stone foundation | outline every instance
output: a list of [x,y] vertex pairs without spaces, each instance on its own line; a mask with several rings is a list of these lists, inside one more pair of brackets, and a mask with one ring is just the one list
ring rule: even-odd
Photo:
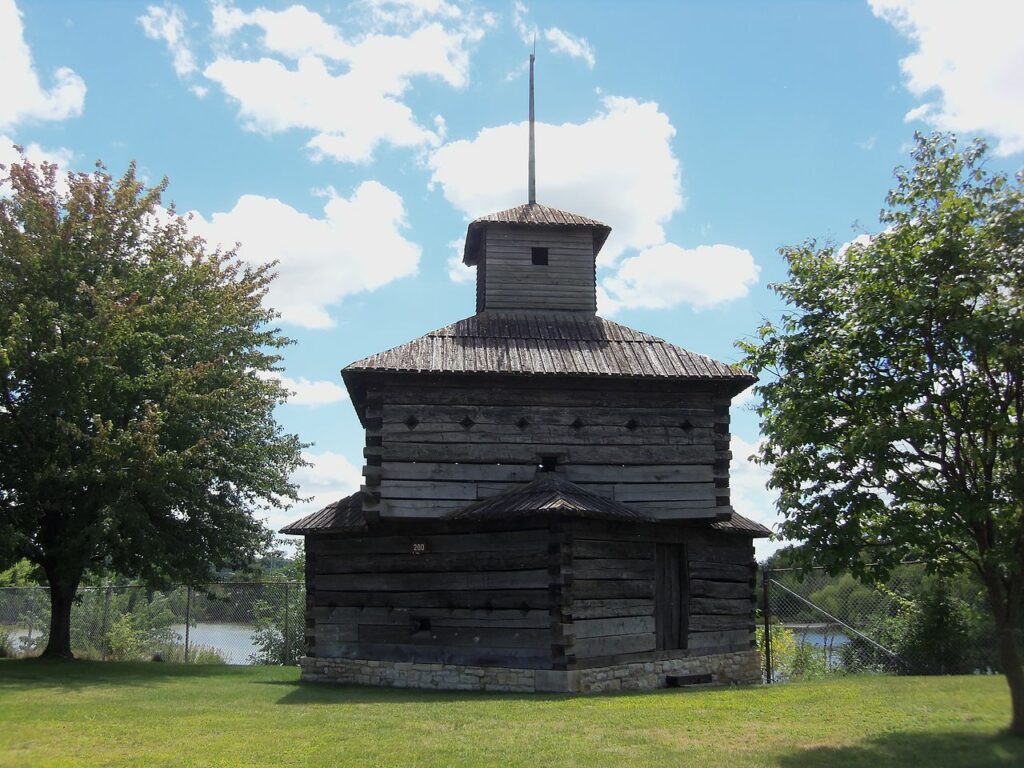
[[760,683],[761,676],[759,655],[755,649],[735,652],[694,656],[565,671],[350,659],[305,657],[300,660],[301,679],[305,681],[432,689],[522,692],[576,692],[591,693],[622,690],[644,690],[666,687],[668,676],[711,675],[712,685]]

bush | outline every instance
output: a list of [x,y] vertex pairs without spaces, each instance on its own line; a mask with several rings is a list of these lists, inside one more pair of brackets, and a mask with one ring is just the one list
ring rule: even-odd
[[[772,623],[771,628],[772,682],[817,679],[834,670],[830,662],[829,649],[814,644],[803,638],[798,638],[792,629],[778,623]],[[763,624],[758,624],[755,629],[756,644],[760,655],[763,680],[767,675]]]
[[277,665],[289,663],[293,664],[305,653],[304,646],[305,625],[304,620],[304,608],[305,602],[302,590],[295,589],[289,600],[286,620],[284,601],[274,605],[262,600],[255,602],[253,608],[253,617],[256,628],[251,639],[258,649],[249,656],[249,661],[254,664]]

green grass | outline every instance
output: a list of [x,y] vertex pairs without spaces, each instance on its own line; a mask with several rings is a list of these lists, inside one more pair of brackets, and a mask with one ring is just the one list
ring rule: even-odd
[[298,684],[296,669],[186,666],[150,663],[0,661],[0,766],[629,766],[777,766],[791,768],[866,766],[1024,766],[1024,741],[997,735],[1009,717],[1009,696],[1002,677],[858,677],[778,686],[594,696],[516,695],[414,691]]

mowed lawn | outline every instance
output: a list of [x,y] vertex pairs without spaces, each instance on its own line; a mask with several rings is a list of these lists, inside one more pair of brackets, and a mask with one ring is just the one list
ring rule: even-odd
[[1008,718],[1009,695],[1002,677],[856,677],[778,686],[591,696],[449,693],[300,684],[295,668],[197,667],[142,663],[0,661],[0,766],[719,766],[839,766],[1024,766],[1024,741],[997,735]]

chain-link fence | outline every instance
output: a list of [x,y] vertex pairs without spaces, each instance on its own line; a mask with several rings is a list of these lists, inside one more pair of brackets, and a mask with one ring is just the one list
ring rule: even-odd
[[[192,587],[180,586],[166,590],[151,590],[141,586],[86,587],[79,590],[71,618],[71,647],[77,657],[110,660],[159,660],[194,663],[247,664],[289,664],[303,654],[305,593],[303,582],[285,581],[223,582]],[[50,616],[49,590],[41,587],[0,588],[0,656],[36,656],[47,644]]]
[[999,669],[997,646],[980,584],[968,574],[956,579],[939,579],[927,575],[922,564],[910,563],[896,568],[884,581],[868,584],[848,574],[833,576],[818,568],[803,572],[791,569],[766,569],[762,572],[757,635],[767,683],[853,672],[873,672],[899,674],[945,674],[990,673]]

